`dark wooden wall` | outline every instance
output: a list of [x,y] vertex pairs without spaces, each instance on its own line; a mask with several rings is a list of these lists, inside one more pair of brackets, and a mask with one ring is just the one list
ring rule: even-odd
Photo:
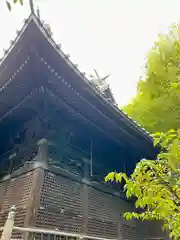
[[131,211],[133,208],[131,204],[114,196],[80,182],[67,178],[49,171],[45,171],[43,184],[40,193],[40,204],[37,219],[36,226],[39,227],[53,228],[68,232],[73,232],[85,234],[91,236],[96,236],[104,238],[113,238],[139,240],[144,239],[148,231],[148,225],[135,221],[128,222],[123,219],[122,213],[126,211]]
[[[92,236],[96,236],[104,238],[138,240],[145,239],[145,236],[148,232],[149,225],[139,223],[136,221],[125,221],[122,217],[122,213],[128,210],[132,210],[131,204],[115,196],[111,195],[79,181],[76,181],[51,171],[41,169],[40,167],[0,183],[0,204],[1,209],[0,218],[0,226],[3,226],[9,210],[10,206],[16,205],[17,209],[16,219],[15,222],[16,226],[35,226],[41,228],[46,228],[59,230],[74,233],[80,233]],[[158,233],[154,230],[158,226],[155,226],[152,235]]]
[[[29,202],[31,191],[32,190],[35,171],[30,171],[28,172],[20,175],[14,178],[0,182],[0,226],[4,226],[4,224],[8,215],[9,210],[12,205],[16,205],[16,210],[15,225],[21,227],[23,227],[26,219],[28,207],[29,207]],[[16,237],[20,237],[22,235],[18,233],[16,233],[12,236]]]

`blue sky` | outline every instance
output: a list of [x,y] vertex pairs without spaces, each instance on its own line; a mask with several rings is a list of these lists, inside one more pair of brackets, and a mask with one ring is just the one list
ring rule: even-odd
[[[152,46],[154,41],[156,40],[157,34],[166,31],[171,24],[179,21],[180,17],[179,8],[180,10],[180,1],[178,0],[91,0],[34,0],[36,6],[40,6],[41,19],[50,24],[53,32],[55,41],[62,45],[62,49],[71,56],[71,60],[79,65],[80,70],[90,75],[95,68],[102,76],[107,74],[111,74],[109,80],[110,85],[117,101],[121,105],[127,104],[136,92],[136,85],[143,72],[143,66],[146,55]],[[2,55],[4,49],[8,47],[11,39],[14,39],[16,35],[16,30],[21,28],[24,19],[28,17],[30,11],[29,10],[28,0],[23,0],[26,2],[22,8],[20,5],[14,6],[12,12],[8,12],[4,0],[0,4],[0,25],[2,33],[0,40],[0,55]]]

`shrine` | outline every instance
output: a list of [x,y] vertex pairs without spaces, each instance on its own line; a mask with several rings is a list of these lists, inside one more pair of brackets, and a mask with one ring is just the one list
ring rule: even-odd
[[[21,31],[17,32],[17,36],[1,60],[0,69],[0,160],[0,228],[4,225],[10,207],[16,205],[15,225],[21,227],[30,227],[81,234],[87,236],[91,239],[131,239],[135,240],[148,239],[163,239],[159,225],[153,222],[143,223],[136,221],[125,221],[122,216],[125,211],[133,210],[133,203],[126,199],[122,190],[122,186],[115,184],[104,184],[104,178],[108,172],[116,170],[131,173],[137,162],[144,158],[155,159],[158,150],[153,147],[153,141],[149,134],[119,110],[113,98],[107,96],[108,89],[105,94],[90,81],[85,76],[78,68],[78,66],[70,61],[70,57],[62,52],[60,45],[56,44],[44,23],[32,12],[30,16],[25,22]],[[13,236],[17,239],[23,235],[15,232]],[[29,239],[27,234],[23,239]],[[39,239],[37,235],[33,239]]]

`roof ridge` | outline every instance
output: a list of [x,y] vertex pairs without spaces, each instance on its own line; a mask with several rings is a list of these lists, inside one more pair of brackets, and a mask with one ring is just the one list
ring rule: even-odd
[[24,23],[20,30],[18,30],[16,31],[17,35],[14,40],[11,40],[11,43],[8,49],[6,50],[5,51],[5,52],[1,59],[0,60],[0,65],[2,64],[7,57],[8,55],[11,51],[17,42],[20,38],[22,34],[28,25],[28,24],[32,17],[32,14],[30,14],[28,18],[24,20]]

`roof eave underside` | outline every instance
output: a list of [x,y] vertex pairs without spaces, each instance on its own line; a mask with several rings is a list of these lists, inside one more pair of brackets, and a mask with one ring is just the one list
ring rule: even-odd
[[[116,117],[126,125],[129,129],[130,130],[134,130],[140,136],[148,141],[152,142],[152,138],[142,129],[134,122],[130,119],[121,111],[115,106],[108,102],[98,90],[92,86],[82,73],[78,70],[77,66],[72,63],[67,56],[63,53],[59,47],[52,39],[48,34],[44,28],[42,24],[36,16],[32,15],[28,18],[28,19],[14,42],[7,52],[0,67],[0,73],[3,74],[2,71],[2,66],[7,64],[6,63],[8,62],[8,68],[14,64],[13,57],[14,52],[18,52],[14,50],[16,49],[19,41],[19,43],[24,40],[23,39],[23,35],[32,21],[37,26],[37,30],[41,32],[38,33],[40,33],[39,37],[45,37],[40,40],[44,41],[48,41],[50,50],[52,52],[51,56],[59,55],[57,56],[62,59],[66,64],[71,72],[73,72],[76,76],[75,82],[74,84],[78,85],[87,93],[91,95],[94,99],[96,101],[108,111],[115,117]],[[24,51],[26,51],[25,48]]]

